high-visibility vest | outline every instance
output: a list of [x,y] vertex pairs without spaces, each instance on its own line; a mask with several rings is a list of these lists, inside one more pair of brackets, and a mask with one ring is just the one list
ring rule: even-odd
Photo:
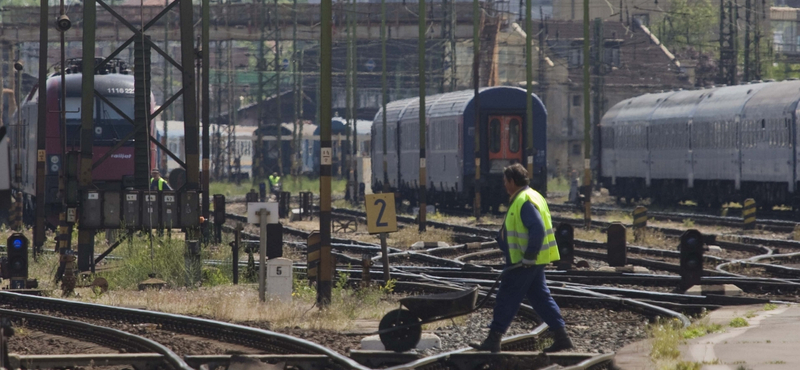
[[[165,179],[161,178],[160,177],[157,185],[158,187],[157,191],[163,191],[163,185],[168,183],[167,182]],[[152,178],[151,177],[150,183],[150,187],[152,187],[152,182],[156,179]]]
[[507,212],[504,224],[509,251],[510,263],[515,264],[521,262],[528,245],[528,230],[522,222],[521,215],[521,208],[527,202],[531,202],[539,212],[544,223],[545,233],[541,248],[536,258],[535,264],[542,265],[550,263],[554,261],[558,261],[560,257],[555,237],[550,212],[545,200],[537,191],[527,187],[524,190],[520,190]]
[[280,176],[278,176],[270,175],[268,179],[269,179],[271,187],[272,186],[274,186],[278,184],[280,180]]

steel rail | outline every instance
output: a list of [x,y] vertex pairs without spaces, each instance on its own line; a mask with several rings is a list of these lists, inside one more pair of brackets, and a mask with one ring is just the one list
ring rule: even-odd
[[25,325],[53,334],[81,339],[85,338],[97,344],[145,353],[155,353],[161,356],[163,361],[171,370],[188,370],[193,369],[176,354],[168,348],[156,342],[146,338],[115,329],[100,326],[78,321],[33,313],[4,309],[0,309],[0,316],[27,320]]
[[174,314],[66,300],[44,297],[31,296],[5,291],[0,291],[0,303],[34,309],[51,309],[57,311],[65,311],[72,315],[82,315],[97,318],[105,317],[115,319],[122,317],[129,322],[159,323],[163,329],[231,343],[235,343],[277,354],[320,354],[328,356],[337,369],[353,369],[366,370],[367,368],[348,358],[332,350],[312,342],[287,335],[266,330],[213,320]]

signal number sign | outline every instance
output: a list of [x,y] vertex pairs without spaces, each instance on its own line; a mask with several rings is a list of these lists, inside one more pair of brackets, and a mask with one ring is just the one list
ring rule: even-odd
[[397,231],[397,225],[395,207],[395,199],[393,193],[381,193],[379,194],[371,194],[365,196],[368,230],[370,234],[393,232]]

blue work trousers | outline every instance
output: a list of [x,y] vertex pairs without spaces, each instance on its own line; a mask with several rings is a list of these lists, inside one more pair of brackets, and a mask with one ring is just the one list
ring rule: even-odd
[[508,271],[502,278],[495,302],[493,319],[489,329],[503,333],[507,331],[524,298],[528,298],[529,302],[536,312],[553,331],[564,327],[565,323],[558,306],[551,296],[545,280],[544,265],[538,265],[529,267],[521,267]]

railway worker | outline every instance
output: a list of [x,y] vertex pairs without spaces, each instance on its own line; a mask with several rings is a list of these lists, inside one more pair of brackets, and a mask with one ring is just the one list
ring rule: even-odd
[[276,195],[276,197],[280,194],[277,194],[281,191],[280,186],[280,182],[281,178],[278,174],[277,172],[273,172],[268,178],[270,184],[270,188],[271,192],[272,193]]
[[154,168],[151,172],[150,186],[150,190],[155,190],[159,191],[168,190],[174,190],[170,186],[167,181],[160,176],[159,170]]
[[510,196],[509,207],[504,222],[497,239],[499,247],[504,253],[507,267],[519,267],[508,270],[503,274],[497,295],[493,318],[488,336],[481,344],[471,343],[472,347],[482,351],[499,352],[502,335],[506,332],[525,297],[554,334],[554,344],[542,351],[555,352],[572,348],[572,343],[565,329],[565,322],[556,303],[551,296],[547,286],[544,271],[545,265],[560,259],[555,239],[550,213],[545,199],[536,191],[530,188],[527,170],[519,163],[504,168],[504,186]]

